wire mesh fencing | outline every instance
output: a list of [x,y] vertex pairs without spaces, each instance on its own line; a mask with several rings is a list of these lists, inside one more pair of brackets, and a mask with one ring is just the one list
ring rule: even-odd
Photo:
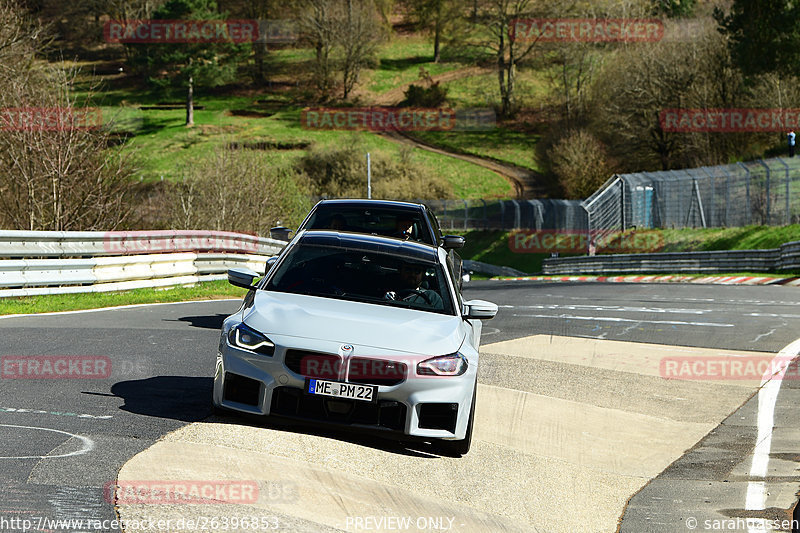
[[587,214],[589,229],[602,232],[635,228],[733,227],[749,225],[786,225],[800,222],[800,158],[774,158],[726,165],[667,171],[634,173],[615,176],[582,204]]
[[471,230],[475,229],[496,230],[530,229],[537,230],[588,230],[587,212],[578,200],[559,200],[551,199],[529,200],[473,200],[459,199],[457,200],[418,200],[427,205],[436,215],[443,230]]

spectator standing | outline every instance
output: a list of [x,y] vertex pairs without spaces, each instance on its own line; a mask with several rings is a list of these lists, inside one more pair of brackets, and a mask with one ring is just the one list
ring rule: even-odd
[[787,134],[787,138],[789,150],[789,157],[794,157],[795,153],[795,146],[796,136],[793,130],[792,130]]

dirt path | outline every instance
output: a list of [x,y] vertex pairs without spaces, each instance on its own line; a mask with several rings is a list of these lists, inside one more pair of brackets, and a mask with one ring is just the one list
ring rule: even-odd
[[[529,169],[490,158],[453,152],[441,147],[416,139],[401,131],[381,132],[384,138],[394,142],[413,146],[420,149],[469,162],[492,171],[508,180],[514,187],[516,197],[520,199],[541,197],[546,194],[544,187],[540,184],[540,175]],[[432,77],[433,81],[440,83],[493,72],[491,69],[476,66],[443,73]],[[372,100],[372,105],[385,106],[396,106],[403,100],[405,91],[413,82],[402,85],[384,93]]]
[[429,144],[412,137],[401,131],[392,131],[379,133],[385,138],[391,141],[412,146],[416,148],[466,161],[492,171],[510,181],[514,187],[516,199],[541,198],[545,193],[544,187],[539,182],[539,175],[532,170],[492,159],[478,156],[451,152],[443,148]]
[[[455,70],[432,76],[434,82],[442,83],[479,75],[493,73],[492,69],[474,66],[461,69]],[[392,89],[375,97],[372,101],[375,105],[384,106],[394,106],[399,104],[404,98],[404,94],[410,85],[422,83],[420,80],[415,80]]]

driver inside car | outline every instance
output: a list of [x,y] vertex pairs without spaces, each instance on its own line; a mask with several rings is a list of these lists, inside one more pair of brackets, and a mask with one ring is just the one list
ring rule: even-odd
[[397,283],[398,288],[396,292],[391,291],[386,293],[386,299],[400,300],[426,307],[436,309],[443,309],[443,302],[441,297],[436,291],[428,289],[424,280],[426,269],[422,264],[408,263],[400,263],[398,270]]

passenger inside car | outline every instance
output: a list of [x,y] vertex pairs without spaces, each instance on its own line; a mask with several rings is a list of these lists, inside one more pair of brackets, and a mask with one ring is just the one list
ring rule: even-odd
[[404,262],[399,265],[396,282],[398,290],[385,293],[387,299],[400,300],[414,304],[420,304],[433,309],[443,309],[443,302],[441,297],[436,291],[429,289],[428,283],[426,279],[427,275],[427,270],[422,264]]
[[348,226],[346,220],[343,215],[339,214],[334,214],[331,218],[328,225],[330,229],[337,231],[346,231]]
[[416,221],[412,217],[405,215],[400,215],[395,220],[395,230],[390,236],[404,240],[416,240],[414,236],[418,233],[416,230]]

